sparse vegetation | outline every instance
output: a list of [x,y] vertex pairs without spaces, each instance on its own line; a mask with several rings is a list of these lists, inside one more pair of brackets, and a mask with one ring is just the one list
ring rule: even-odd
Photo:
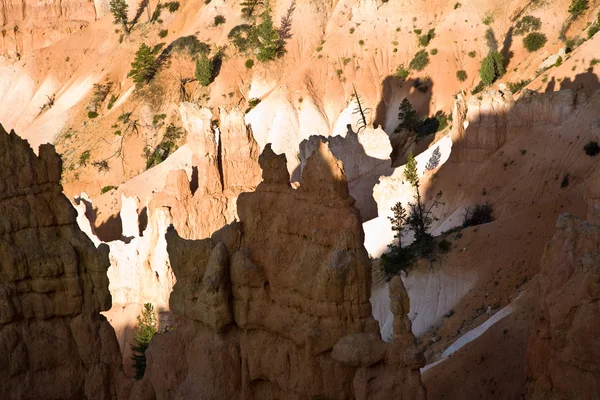
[[494,16],[492,12],[487,12],[484,17],[482,21],[483,24],[486,25],[490,25],[494,20]]
[[177,140],[180,139],[183,134],[183,130],[171,123],[166,127],[165,132],[161,141],[155,148],[153,151],[146,147],[144,150],[144,154],[146,158],[146,169],[148,169],[163,162],[177,147]]
[[436,55],[438,53],[438,49],[432,49],[430,52],[431,55]]
[[527,51],[531,53],[543,48],[547,41],[547,38],[543,33],[534,32],[527,35],[523,40],[523,44]]
[[160,30],[158,36],[161,38],[165,38],[168,34],[168,30],[166,29],[162,29],[164,30]]
[[541,30],[541,19],[528,15],[521,19],[516,23],[513,31],[514,35],[522,35]]
[[420,50],[415,54],[414,58],[410,61],[409,66],[409,68],[417,71],[421,71],[426,68],[429,63],[430,62],[428,53],[424,50]]
[[135,379],[142,379],[145,373],[146,365],[146,359],[145,352],[147,349],[151,340],[157,332],[157,320],[153,305],[149,303],[145,303],[141,315],[138,315],[137,319],[138,323],[137,327],[137,331],[134,337],[134,344],[130,346],[134,353],[132,357],[133,365],[135,372]]
[[361,47],[362,46],[365,44],[364,39],[363,41],[362,39],[358,41],[358,43]]
[[222,15],[218,15],[214,17],[214,25],[215,27],[219,25],[223,24],[226,22],[226,18]]
[[530,83],[530,80],[519,80],[521,81],[507,83],[507,85],[512,93],[514,94],[518,92]]
[[254,64],[254,60],[250,59],[247,59],[245,62],[245,66],[248,70],[249,69],[253,68]]
[[476,57],[477,53],[476,51],[470,51],[468,54],[469,57],[474,58]]
[[600,64],[600,59],[594,58],[591,60],[590,61],[590,68],[592,68],[597,65]]
[[428,33],[424,35],[419,36],[418,41],[420,46],[423,47],[427,47],[430,43],[435,37],[435,29],[433,28],[429,29]]
[[594,157],[600,153],[600,145],[595,141],[589,141],[584,147],[584,151],[588,156],[593,157]]
[[[390,219],[395,236],[394,241],[388,246],[390,251],[382,256],[385,272],[389,275],[395,274],[402,270],[406,271],[415,258],[429,256],[434,251],[434,239],[428,231],[432,222],[436,220],[432,213],[433,209],[440,205],[441,192],[437,194],[430,204],[426,205],[420,194],[420,184],[418,176],[417,163],[412,153],[410,153],[404,169],[404,176],[415,192],[414,201],[409,203],[406,209],[399,201],[392,209],[393,215]],[[414,242],[402,248],[402,233],[411,229],[414,233]]]
[[466,81],[468,77],[467,72],[464,70],[459,70],[457,71],[456,72],[456,76],[459,81],[462,82]]
[[232,41],[234,45],[239,51],[244,52],[248,50],[249,48],[254,46],[255,38],[252,26],[247,24],[243,24],[235,27],[230,31],[228,35],[228,39]]
[[152,49],[143,42],[136,53],[135,61],[131,65],[132,68],[127,77],[132,77],[134,82],[139,83],[148,83],[155,75],[158,69],[158,65],[155,57],[152,53]]
[[396,70],[395,75],[401,79],[405,79],[409,76],[410,72],[404,66],[404,64],[402,64],[398,66]]
[[111,95],[111,98],[110,98],[107,106],[108,110],[112,109],[115,103],[118,98],[119,97],[115,95]]
[[246,0],[240,3],[242,7],[241,11],[243,16],[248,19],[249,18],[251,18],[254,12],[257,8],[263,4],[263,0]]
[[463,222],[462,227],[465,228],[470,226],[474,226],[483,224],[491,222],[494,220],[493,213],[493,208],[491,204],[486,202],[482,204],[477,204],[473,206],[466,208],[463,217]]
[[79,164],[82,166],[86,166],[91,156],[91,152],[90,150],[86,150],[80,155],[79,160]]
[[187,52],[191,58],[196,59],[199,54],[208,54],[210,51],[210,46],[207,44],[198,40],[198,38],[194,35],[187,36],[181,37],[172,42],[170,46],[173,51],[182,52],[187,51]]
[[89,119],[93,119],[97,117],[98,117],[99,114],[95,111],[88,111],[88,114],[87,115]]
[[163,4],[163,8],[164,7],[171,13],[173,13],[179,10],[180,6],[180,3],[177,1],[170,1],[172,2],[167,2]]
[[247,113],[253,109],[255,107],[261,102],[261,99],[257,98],[252,98],[248,100],[248,107],[245,111],[245,113]]
[[114,189],[116,189],[116,187],[114,186],[108,185],[110,186],[106,186],[102,187],[101,192],[101,194],[104,194]]
[[572,0],[569,8],[568,11],[575,19],[577,18],[586,11],[589,7],[589,0]]

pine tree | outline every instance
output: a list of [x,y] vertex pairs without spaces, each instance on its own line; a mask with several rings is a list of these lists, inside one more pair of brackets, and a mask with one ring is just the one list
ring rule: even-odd
[[109,7],[110,5],[110,11],[114,18],[114,24],[122,24],[125,33],[129,33],[128,20],[128,3],[124,0],[110,0]]
[[399,108],[398,118],[402,121],[399,126],[398,131],[402,128],[404,128],[410,131],[415,131],[419,124],[418,118],[416,116],[416,111],[413,109],[411,104],[407,98],[404,98]]
[[440,162],[441,157],[440,146],[436,147],[432,153],[432,154],[425,167],[428,170],[432,170],[438,167]]
[[137,331],[134,338],[135,344],[130,346],[134,353],[134,355],[130,358],[134,361],[133,366],[136,372],[135,379],[142,379],[144,375],[146,367],[146,359],[145,352],[148,347],[151,340],[157,332],[157,321],[153,305],[149,303],[145,303],[141,315],[138,315],[137,320],[138,322]]
[[264,10],[261,16],[262,20],[261,24],[257,26],[256,30],[258,39],[258,47],[256,53],[257,60],[264,62],[272,60],[276,58],[278,53],[279,36],[273,25],[271,14],[270,1],[266,0]]
[[213,70],[213,61],[207,57],[206,53],[202,53],[201,58],[196,61],[196,65],[195,76],[199,83],[203,86],[208,86],[212,82]]
[[246,0],[242,2],[241,1],[240,6],[242,6],[241,12],[244,17],[248,18],[252,17],[253,14],[255,9],[261,5],[263,4],[262,0]]
[[158,65],[155,57],[152,52],[151,48],[145,44],[142,44],[136,53],[135,61],[131,65],[132,69],[129,73],[128,76],[132,77],[134,82],[139,83],[148,83],[155,75],[158,69]]

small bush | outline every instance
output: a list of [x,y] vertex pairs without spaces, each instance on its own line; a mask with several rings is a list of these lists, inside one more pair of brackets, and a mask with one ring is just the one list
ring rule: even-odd
[[568,10],[569,13],[575,18],[579,17],[582,14],[589,8],[589,0],[572,0],[571,4]]
[[444,239],[438,243],[438,247],[441,253],[447,253],[451,250],[452,244],[451,242],[445,239]]
[[252,98],[248,100],[248,107],[245,111],[245,113],[247,113],[257,106],[261,101],[261,99],[257,98]]
[[522,81],[514,82],[510,82],[507,84],[511,92],[514,94],[516,93],[529,84],[531,82],[528,80],[520,80]]
[[600,24],[596,24],[598,25],[594,25],[589,28],[588,31],[587,36],[588,34],[588,39],[591,39],[596,33],[600,31]]
[[226,22],[226,18],[222,15],[218,15],[214,17],[214,26],[217,26],[225,23]]
[[98,117],[99,114],[97,112],[93,111],[89,111],[87,115],[88,115],[88,118],[92,119]]
[[456,4],[455,2],[454,8],[455,10],[461,7],[463,5],[459,2],[457,2]]
[[479,72],[480,77],[483,85],[490,85],[505,73],[503,62],[504,62],[502,54],[498,52],[492,52],[483,59]]
[[362,46],[365,44],[364,39],[363,41],[362,39],[358,41],[358,43],[361,47]]
[[541,28],[541,19],[528,15],[517,22],[514,29],[513,33],[516,35],[522,35],[527,34],[531,32],[539,31]]
[[494,18],[494,17],[493,13],[489,12],[487,12],[482,21],[483,24],[485,25],[489,25],[493,22]]
[[476,57],[477,53],[476,51],[470,51],[468,54],[469,57],[474,58]]
[[459,81],[462,82],[466,81],[468,77],[467,72],[464,70],[459,70],[457,71],[456,72],[456,76]]
[[247,59],[245,62],[245,66],[248,70],[249,69],[253,68],[254,64],[254,60],[250,59]]
[[429,30],[427,34],[419,36],[418,40],[421,47],[425,47],[429,45],[429,44],[435,37],[435,28],[434,30],[433,28]]
[[164,7],[166,7],[169,12],[172,13],[176,12],[180,8],[180,4],[178,1],[174,1],[172,2],[164,3]]
[[426,68],[429,63],[430,62],[428,53],[424,50],[420,50],[415,54],[414,58],[410,61],[409,66],[409,68],[417,71],[421,71]]
[[592,68],[597,65],[600,64],[600,59],[594,58],[590,61],[590,67]]
[[430,52],[431,55],[436,55],[438,52],[438,50],[436,49],[432,49]]
[[101,194],[103,194],[116,188],[115,186],[109,186],[111,185],[102,187],[101,192]]
[[160,122],[165,120],[167,116],[167,115],[163,113],[161,114],[157,114],[153,116],[153,123],[151,123],[155,126],[159,124]]
[[483,91],[486,85],[481,81],[478,85],[475,86],[471,92],[472,95],[474,95]]
[[543,48],[547,41],[547,38],[543,33],[533,32],[526,36],[523,40],[523,44],[527,51],[531,53]]
[[589,141],[584,147],[585,154],[591,157],[593,157],[599,154],[600,152],[600,146],[597,142],[593,141]]
[[483,204],[478,204],[471,207],[467,207],[464,214],[463,219],[463,228],[479,225],[491,222],[494,220],[493,213],[493,206],[489,203],[485,203]]
[[402,79],[406,79],[409,76],[410,72],[404,66],[404,64],[402,64],[398,66],[395,73],[396,76]]
[[170,46],[174,52],[175,51],[180,52],[187,51],[192,58],[196,58],[200,54],[208,54],[210,51],[210,46],[207,44],[198,40],[198,38],[194,35],[187,36],[181,37],[172,42]]
[[107,106],[108,110],[112,109],[115,103],[118,98],[117,96],[113,95],[111,95],[111,98],[110,98]]
[[561,183],[560,187],[563,188],[567,187],[569,184],[569,177],[570,179],[569,173],[568,173],[564,175],[562,180]]
[[230,31],[228,35],[228,39],[232,41],[234,45],[239,51],[244,52],[248,50],[254,43],[253,27],[247,24],[243,24],[235,27]]
[[355,27],[354,29],[353,27],[349,29],[349,33],[352,34],[355,32]]
[[79,160],[79,164],[83,166],[86,166],[91,156],[91,151],[89,150],[85,150],[80,156]]

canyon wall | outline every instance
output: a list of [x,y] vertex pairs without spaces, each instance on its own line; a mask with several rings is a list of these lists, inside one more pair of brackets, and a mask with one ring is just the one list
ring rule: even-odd
[[564,213],[557,220],[557,232],[547,245],[541,261],[541,269],[539,277],[539,287],[541,300],[539,313],[534,330],[529,342],[527,358],[531,382],[528,393],[530,399],[545,399],[551,397],[557,399],[594,399],[600,392],[600,339],[597,334],[600,323],[600,225],[600,214],[596,206],[600,197],[600,179],[596,171],[595,177],[589,182],[586,196],[589,204],[587,222]]
[[554,126],[560,125],[574,112],[576,104],[576,93],[571,90],[565,90],[542,94],[526,91],[515,101],[510,91],[502,86],[498,91],[487,91],[478,96],[472,96],[467,101],[462,94],[457,95],[453,111],[453,128],[451,134],[453,145],[452,159],[458,161],[480,161],[484,160],[509,141],[520,135],[529,133],[532,127],[548,124]]
[[0,264],[0,397],[4,399],[41,398],[79,399],[83,398],[112,399],[127,395],[127,383],[122,375],[120,353],[112,327],[98,312],[110,309],[111,301],[106,273],[109,266],[107,245],[96,248],[76,224],[76,212],[62,193],[60,182],[62,162],[51,145],[42,145],[37,157],[26,142],[13,133],[8,134],[0,126],[0,146],[3,150],[0,156],[0,253],[2,257]]
[[0,26],[1,30],[0,45],[0,54],[9,57],[19,57],[30,51],[47,46],[76,31],[83,29],[96,19],[96,10],[93,2],[77,0],[54,0],[42,2],[8,0],[0,3]]
[[426,398],[418,370],[425,362],[416,348],[407,316],[408,298],[400,280],[393,282],[393,310],[396,317],[393,343],[385,344],[380,338],[378,325],[371,315],[370,298],[371,264],[364,247],[360,216],[349,193],[343,168],[325,144],[321,143],[306,163],[299,189],[290,187],[285,155],[275,155],[268,145],[259,160],[263,173],[263,180],[254,193],[243,193],[238,200],[239,223],[230,224],[204,240],[183,240],[173,228],[167,234],[168,251],[177,280],[170,298],[171,311],[186,319],[186,323],[172,331],[155,337],[147,353],[148,367],[145,377],[134,390],[134,395],[143,398],[198,398],[295,399],[328,398],[333,399]]

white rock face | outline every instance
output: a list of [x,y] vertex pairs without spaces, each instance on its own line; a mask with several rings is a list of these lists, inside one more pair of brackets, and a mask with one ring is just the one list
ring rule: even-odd
[[300,144],[301,169],[306,165],[306,161],[319,145],[320,142],[327,142],[333,154],[343,163],[351,196],[357,201],[357,205],[360,210],[363,221],[374,219],[377,215],[377,205],[373,197],[373,188],[382,176],[391,175],[393,171],[390,156],[392,149],[388,135],[381,129],[366,128],[357,133],[352,129],[347,129],[346,136],[334,136],[327,138],[320,136],[312,136]]

